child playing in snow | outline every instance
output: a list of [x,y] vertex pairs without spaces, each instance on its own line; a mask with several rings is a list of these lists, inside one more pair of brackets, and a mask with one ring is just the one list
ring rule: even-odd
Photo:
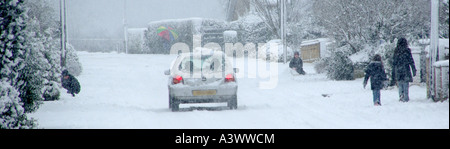
[[74,95],[79,93],[81,88],[79,83],[77,79],[73,76],[66,70],[65,69],[62,73],[62,79],[61,77],[62,86],[68,90],[67,93],[69,93],[74,97],[76,96]]
[[365,71],[365,76],[363,84],[364,89],[367,84],[368,79],[370,78],[371,82],[371,88],[373,92],[373,101],[375,106],[381,106],[380,95],[380,90],[383,88],[384,84],[383,82],[387,80],[386,74],[381,60],[381,56],[377,54],[373,57],[373,59],[367,67]]

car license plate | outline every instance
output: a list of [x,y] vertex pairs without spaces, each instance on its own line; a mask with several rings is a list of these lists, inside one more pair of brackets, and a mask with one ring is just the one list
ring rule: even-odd
[[216,95],[216,90],[195,90],[192,92],[194,96],[203,96],[212,95]]

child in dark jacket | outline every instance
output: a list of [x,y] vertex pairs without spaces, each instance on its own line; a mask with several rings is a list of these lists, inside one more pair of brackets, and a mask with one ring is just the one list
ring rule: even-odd
[[377,55],[374,56],[372,61],[367,67],[365,71],[365,76],[363,84],[364,87],[364,89],[367,84],[368,79],[370,78],[371,86],[371,88],[373,92],[373,101],[375,106],[381,106],[380,95],[380,90],[384,87],[384,83],[383,82],[387,80],[386,74],[381,60],[381,56],[377,54]]
[[66,70],[65,69],[62,73],[62,79],[61,77],[62,86],[69,91],[66,92],[70,94],[74,97],[76,96],[74,95],[79,93],[81,88],[79,83],[77,79],[73,76]]
[[303,62],[299,55],[299,52],[296,51],[294,54],[294,58],[290,61],[289,66],[291,69],[295,70],[298,74],[303,75],[307,74],[306,73],[303,69]]

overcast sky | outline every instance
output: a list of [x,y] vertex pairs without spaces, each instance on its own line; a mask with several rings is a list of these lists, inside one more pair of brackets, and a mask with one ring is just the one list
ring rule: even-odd
[[[106,37],[117,38],[122,35],[124,7],[124,0],[66,0],[67,11],[67,19],[69,35],[72,38],[95,38]],[[126,0],[126,16],[129,27],[145,27],[149,22],[167,19],[174,19],[196,17],[208,18],[224,20],[225,16],[224,10],[222,5],[224,0]]]

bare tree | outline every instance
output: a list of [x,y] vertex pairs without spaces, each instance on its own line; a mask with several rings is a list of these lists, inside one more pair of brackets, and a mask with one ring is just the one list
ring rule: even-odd
[[376,1],[364,0],[360,1],[346,0],[336,0],[332,1],[318,0],[314,2],[314,15],[320,20],[320,24],[327,29],[329,36],[333,37],[343,45],[350,45],[353,53],[359,52],[362,44],[374,44],[380,40],[391,41],[398,37],[417,38],[427,36],[429,27],[428,21],[430,8],[429,1],[417,0],[410,0],[406,1],[398,0],[384,0]]
[[239,19],[239,17],[247,15],[250,10],[250,0],[228,0],[224,2],[225,8],[227,14],[226,19],[227,17],[227,21],[234,21]]
[[[297,49],[300,47],[302,40],[306,39],[319,38],[324,36],[324,29],[315,22],[317,22],[314,17],[312,9],[313,3],[309,0],[286,0],[286,19],[287,45],[292,48]],[[256,13],[264,22],[273,36],[273,38],[281,38],[280,17],[280,0],[252,0],[250,4],[255,9]]]
[[280,23],[280,17],[279,2],[274,0],[251,0],[251,4],[255,9],[255,10],[258,14],[258,15],[265,23],[269,29],[276,38],[281,38]]

